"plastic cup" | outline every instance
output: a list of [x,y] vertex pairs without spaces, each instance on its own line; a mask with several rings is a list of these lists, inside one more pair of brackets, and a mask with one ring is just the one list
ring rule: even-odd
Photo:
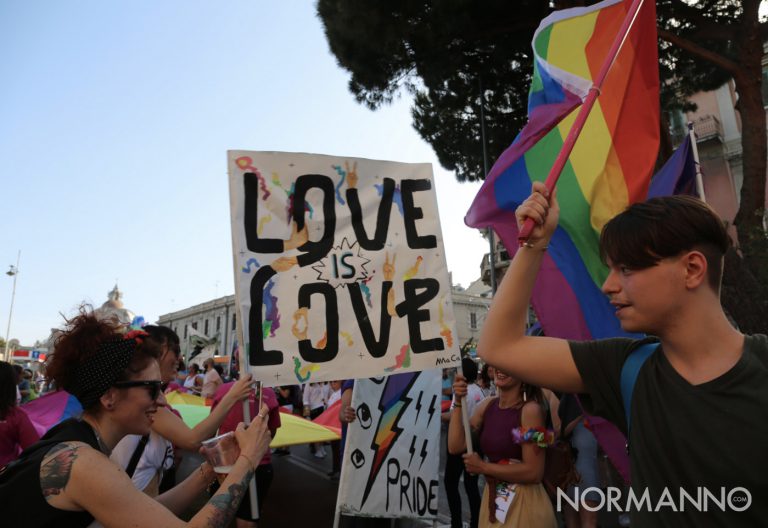
[[223,474],[229,473],[240,453],[240,449],[235,436],[233,432],[228,432],[210,439],[202,442],[203,455],[212,466],[215,472]]

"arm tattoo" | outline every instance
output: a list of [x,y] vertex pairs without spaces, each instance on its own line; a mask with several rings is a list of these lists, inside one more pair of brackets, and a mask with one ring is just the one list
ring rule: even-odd
[[60,494],[68,482],[71,474],[72,465],[77,458],[80,446],[70,444],[65,442],[57,445],[49,451],[41,465],[40,472],[40,481],[43,494],[47,501],[52,496]]
[[254,471],[249,470],[245,475],[240,483],[230,485],[226,492],[219,493],[212,497],[208,504],[214,507],[214,512],[209,521],[208,526],[211,528],[222,528],[228,526],[235,514],[243,498],[254,475]]

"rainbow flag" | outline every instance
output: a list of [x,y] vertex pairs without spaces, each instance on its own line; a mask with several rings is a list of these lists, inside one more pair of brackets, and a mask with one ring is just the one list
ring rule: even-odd
[[[532,303],[546,335],[570,339],[589,339],[625,335],[610,305],[600,289],[609,271],[599,258],[599,234],[604,224],[631,203],[645,199],[657,152],[659,139],[659,92],[655,3],[651,0],[645,0],[568,160],[557,185],[561,209],[559,226],[552,240],[534,289]],[[511,253],[517,250],[517,229],[514,213],[517,206],[530,195],[532,181],[544,181],[601,66],[629,8],[630,2],[607,0],[592,6],[556,11],[542,21],[533,38],[534,73],[529,94],[529,121],[512,144],[497,160],[469,210],[464,222],[475,228],[493,227]]]

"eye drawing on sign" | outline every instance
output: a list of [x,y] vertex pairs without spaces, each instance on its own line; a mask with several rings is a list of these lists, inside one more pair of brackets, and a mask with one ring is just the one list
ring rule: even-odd
[[372,424],[372,419],[371,412],[369,407],[366,403],[362,403],[356,410],[356,415],[359,423],[363,429],[368,429]]
[[364,266],[371,261],[360,254],[360,248],[355,240],[350,246],[350,242],[345,237],[339,246],[334,247],[318,264],[312,267],[318,274],[318,279],[327,283],[336,288],[342,287],[348,284],[358,282],[367,278],[368,273]]
[[365,463],[365,457],[363,453],[359,449],[355,449],[351,454],[350,459],[355,468],[360,469]]
[[380,413],[379,421],[371,445],[374,455],[361,504],[365,504],[370,492],[388,454],[404,430],[398,425],[399,420],[405,411],[411,399],[407,396],[410,389],[420,374],[416,372],[389,377],[382,391],[379,407]]

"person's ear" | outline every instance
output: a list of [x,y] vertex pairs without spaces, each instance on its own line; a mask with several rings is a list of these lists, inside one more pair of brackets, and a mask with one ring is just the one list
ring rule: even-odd
[[100,401],[103,407],[109,411],[110,411],[114,408],[118,398],[117,395],[117,391],[112,388],[110,388],[100,397]]
[[699,251],[689,251],[683,258],[683,263],[685,266],[685,284],[688,289],[695,289],[707,281],[708,262],[704,254]]

